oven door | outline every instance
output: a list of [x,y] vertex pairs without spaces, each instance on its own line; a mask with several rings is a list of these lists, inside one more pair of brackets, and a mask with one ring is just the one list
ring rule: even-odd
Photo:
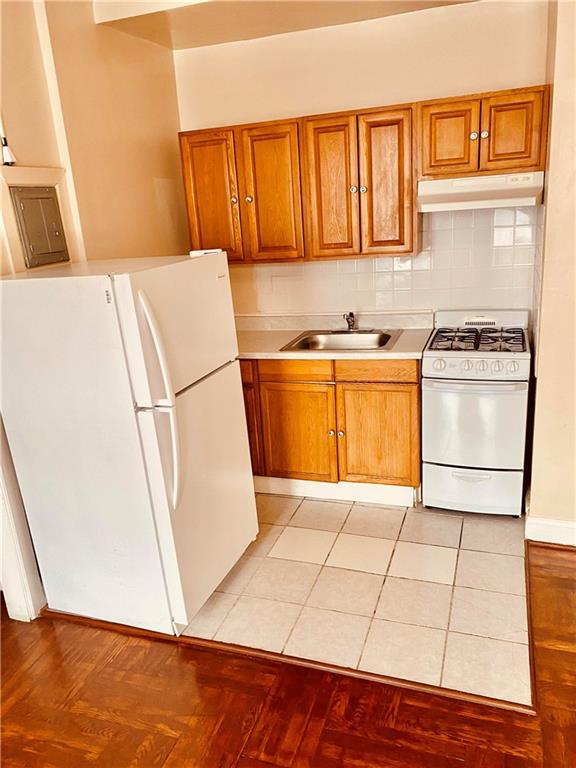
[[422,379],[422,453],[424,462],[461,467],[519,470],[523,469],[524,463],[528,390],[528,382],[489,382]]

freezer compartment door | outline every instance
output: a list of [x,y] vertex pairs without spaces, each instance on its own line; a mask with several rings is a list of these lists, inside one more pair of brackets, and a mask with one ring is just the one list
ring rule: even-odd
[[423,379],[422,384],[422,444],[423,462],[469,467],[522,470],[524,465],[528,387],[527,382],[473,382],[439,381]]
[[258,528],[247,431],[238,362],[233,362],[177,396],[175,409],[163,408],[139,413],[157,523],[157,527],[174,622],[183,630],[234,565],[257,534]]
[[423,469],[422,499],[425,506],[464,511],[519,516],[522,511],[523,487],[523,472],[517,471],[476,470],[424,464]]
[[146,270],[113,276],[113,284],[129,367],[135,403],[140,407],[172,406],[176,394],[236,357],[238,352],[226,253],[213,253]]

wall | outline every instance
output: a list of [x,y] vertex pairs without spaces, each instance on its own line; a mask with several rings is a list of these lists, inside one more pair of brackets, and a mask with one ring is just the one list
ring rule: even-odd
[[58,2],[53,0],[47,3],[48,23],[81,218],[87,258],[99,258],[165,255],[187,251],[188,247],[185,225],[177,140],[178,123],[172,57],[171,52],[157,45],[127,35],[105,26],[94,25],[91,2]]
[[[10,145],[18,164],[10,168],[0,166],[0,188],[2,219],[2,257],[0,273],[7,274],[25,269],[24,254],[19,238],[8,185],[26,184],[56,184],[58,192],[69,252],[72,260],[85,258],[72,176],[61,122],[57,124],[60,108],[49,52],[44,44],[46,38],[37,21],[42,17],[43,6],[27,1],[0,3],[0,19],[2,31],[2,90],[1,101],[4,126]],[[42,169],[30,176],[29,168]]]
[[446,7],[363,22],[281,35],[261,39],[174,52],[181,126],[183,130],[379,105],[542,83],[545,79],[547,11],[545,2],[484,2]]
[[576,439],[574,394],[576,390],[576,331],[575,308],[576,282],[576,238],[574,213],[576,209],[576,112],[574,97],[576,90],[576,64],[575,55],[576,5],[571,2],[559,2],[555,8],[557,12],[557,31],[553,63],[553,92],[549,171],[547,176],[546,219],[539,332],[540,340],[536,401],[531,502],[527,531],[534,537],[570,541],[576,545],[576,504],[575,495]]
[[[91,2],[21,1],[1,4],[3,81],[2,108],[6,131],[19,166],[63,167],[66,171],[59,191],[71,259],[152,256],[187,252],[188,246],[177,138],[178,118],[172,51],[94,23]],[[25,269],[19,243],[8,243],[4,232],[2,273]],[[3,204],[11,205],[3,184]]]
[[0,15],[2,22],[2,60],[3,68],[1,101],[4,126],[11,147],[19,164],[34,166],[59,166],[61,162],[56,140],[47,84],[32,2],[6,2],[0,4]]
[[530,308],[532,304],[534,262],[536,250],[537,208],[508,208],[426,214],[421,219],[421,251],[416,258],[402,257],[331,261],[315,263],[240,266],[230,268],[235,310],[238,314],[255,313],[325,312],[347,310],[390,310],[483,307]]

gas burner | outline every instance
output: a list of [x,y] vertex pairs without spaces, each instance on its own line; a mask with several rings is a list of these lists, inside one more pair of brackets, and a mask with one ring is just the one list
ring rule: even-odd
[[477,344],[478,330],[475,328],[438,328],[430,344],[430,349],[435,350],[474,350]]
[[454,328],[437,328],[428,349],[438,351],[471,351],[494,352],[522,352],[526,350],[525,338],[523,329],[518,327],[508,328],[501,328],[491,327],[487,328],[465,327],[458,327]]
[[526,348],[523,328],[485,328],[480,331],[478,346],[478,351],[515,352],[524,352]]

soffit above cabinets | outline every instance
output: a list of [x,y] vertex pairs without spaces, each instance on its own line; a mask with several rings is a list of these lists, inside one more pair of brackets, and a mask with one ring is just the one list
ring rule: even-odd
[[253,39],[297,31],[339,25],[444,6],[472,2],[476,0],[190,0],[135,2],[108,0],[93,0],[95,23],[105,23],[131,35],[149,40],[174,50],[207,46],[230,42]]

